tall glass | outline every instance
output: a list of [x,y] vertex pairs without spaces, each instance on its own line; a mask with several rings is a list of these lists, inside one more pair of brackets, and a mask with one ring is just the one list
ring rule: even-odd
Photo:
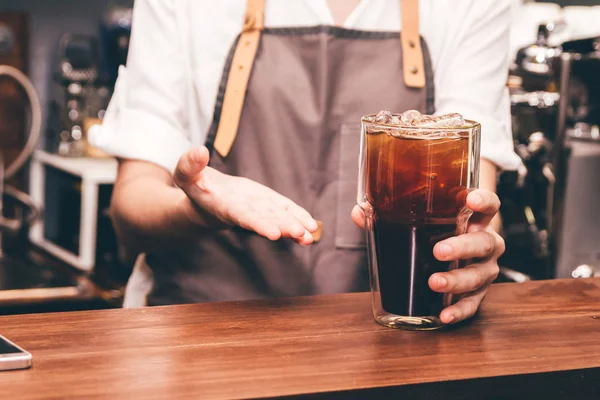
[[421,330],[435,329],[442,326],[439,316],[441,310],[452,303],[451,295],[435,293],[429,288],[428,280],[433,273],[452,270],[459,267],[458,262],[442,262],[433,257],[433,247],[439,241],[466,232],[468,220],[472,213],[465,205],[466,194],[479,185],[480,123],[466,120],[466,125],[459,128],[427,128],[373,123],[374,116],[364,116],[362,120],[362,129],[358,202],[365,213],[374,317],[379,323],[388,327]]

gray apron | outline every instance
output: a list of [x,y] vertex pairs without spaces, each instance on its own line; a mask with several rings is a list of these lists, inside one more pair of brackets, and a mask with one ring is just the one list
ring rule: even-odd
[[[244,99],[232,145],[223,155],[213,149],[227,100],[228,84],[241,78],[231,74],[244,69],[235,63],[235,54],[241,45],[252,46],[243,32],[233,46],[225,67],[207,145],[211,151],[211,166],[226,174],[245,177],[271,188],[294,201],[324,223],[321,241],[309,247],[303,247],[289,240],[270,241],[253,233],[235,228],[207,234],[188,247],[174,251],[146,254],[146,261],[154,276],[154,283],[147,300],[149,305],[236,300],[366,291],[369,287],[365,235],[351,220],[350,213],[356,201],[361,116],[384,109],[399,111],[413,109],[433,113],[433,78],[430,58],[424,41],[416,34],[423,54],[422,65],[423,73],[425,83],[424,87],[409,87],[406,83],[401,38],[398,32],[370,32],[327,26],[270,29],[259,26],[260,36],[248,79]],[[418,14],[409,21],[418,27]]]

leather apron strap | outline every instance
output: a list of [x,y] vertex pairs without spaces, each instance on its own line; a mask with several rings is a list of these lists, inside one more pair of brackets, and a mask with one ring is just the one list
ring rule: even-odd
[[[247,88],[260,40],[261,32],[264,27],[264,20],[265,0],[247,0],[247,7],[244,24],[233,58],[224,96],[222,110],[219,124],[214,143],[214,149],[224,158],[228,155],[235,140],[244,103]],[[401,0],[402,29],[401,38],[403,57],[404,80],[406,87],[417,88],[425,88],[425,69],[419,31],[419,0]]]
[[404,77],[405,86],[415,88],[421,88],[425,87],[425,72],[423,54],[419,31],[419,0],[401,0],[401,17],[402,21],[401,32],[401,36]]
[[214,148],[223,158],[228,155],[236,137],[247,88],[252,68],[260,40],[261,32],[264,26],[264,20],[265,0],[247,0],[247,8],[244,21],[244,26],[237,45],[233,58],[224,96],[221,116],[214,143]]

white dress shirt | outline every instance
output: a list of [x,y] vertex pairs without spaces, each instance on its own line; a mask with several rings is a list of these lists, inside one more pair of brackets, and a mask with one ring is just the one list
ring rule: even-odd
[[[193,146],[203,145],[213,117],[215,100],[225,61],[231,45],[241,28],[246,0],[135,0],[134,24],[127,67],[122,67],[111,104],[106,114],[102,129],[89,134],[91,142],[117,157],[149,161],[173,171],[180,155]],[[420,30],[430,50],[435,77],[435,105],[438,113],[458,112],[482,123],[482,156],[507,169],[515,169],[521,162],[513,150],[508,93],[505,84],[507,79],[511,0],[420,0]],[[333,25],[334,21],[326,0],[267,0],[265,24],[271,27],[292,26]],[[400,31],[400,0],[362,0],[343,25],[347,28],[369,30]],[[142,307],[152,286],[152,272],[140,256],[127,287],[124,307]],[[403,77],[399,76],[397,84],[403,85]]]
[[[121,68],[119,80],[102,129],[94,132],[91,142],[116,157],[149,161],[172,171],[182,153],[194,146],[203,145],[212,120],[217,92],[226,58],[235,37],[239,34],[247,0],[135,0],[134,23],[127,68]],[[430,50],[435,78],[435,105],[438,114],[456,112],[482,123],[482,156],[505,169],[514,169],[521,163],[513,150],[508,92],[506,87],[509,47],[510,10],[513,0],[420,0],[420,31]],[[266,0],[265,26],[271,27],[334,24],[332,15],[325,0]],[[362,0],[344,24],[345,28],[367,30],[400,31],[400,0]],[[403,85],[402,77],[398,76],[397,86]]]

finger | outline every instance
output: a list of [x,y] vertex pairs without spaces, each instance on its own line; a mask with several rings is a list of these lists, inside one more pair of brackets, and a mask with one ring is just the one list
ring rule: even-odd
[[294,216],[304,227],[309,232],[315,232],[318,228],[317,222],[314,219],[309,212],[292,201],[288,200],[285,206],[286,210]]
[[302,234],[295,236],[289,232],[281,218],[275,214],[266,215],[265,213],[259,214],[241,219],[238,223],[242,228],[253,231],[262,236],[272,241],[276,241],[284,237],[293,239],[298,243],[306,247],[314,242],[312,234],[302,227],[301,230]]
[[246,213],[237,220],[237,224],[244,229],[256,232],[258,234],[270,240],[275,241],[281,238],[282,234],[280,227],[279,229],[278,218],[274,215],[270,215],[269,213],[255,209]]
[[353,209],[351,213],[351,216],[353,221],[356,225],[362,229],[365,229],[366,225],[366,220],[364,212],[360,206],[356,205]]
[[[273,201],[263,201],[253,205],[254,209],[251,215],[248,219],[249,221],[247,229],[253,230],[257,233],[274,241],[283,238],[291,238],[302,244],[307,245],[312,243],[312,235],[307,231],[303,225],[294,215],[287,211],[279,204]],[[240,223],[244,228],[245,223],[241,220]]]
[[493,234],[485,231],[477,231],[468,233],[441,241],[434,246],[434,255],[438,260],[443,261],[462,260],[474,258],[484,258],[493,256],[500,246],[499,242],[501,239],[497,234]]
[[313,235],[307,229],[303,237],[299,239],[295,239],[300,245],[304,246],[308,246],[312,244],[313,244],[314,240]]
[[429,286],[434,292],[459,294],[473,292],[491,283],[497,278],[499,271],[498,265],[494,262],[470,265],[464,268],[452,270],[452,271],[433,274],[429,279]]
[[463,186],[458,186],[451,189],[450,189],[448,193],[450,197],[454,197],[457,206],[461,208],[465,207],[467,195],[470,193],[469,189]]
[[202,147],[200,148],[196,148],[188,151],[181,156],[175,169],[174,178],[175,184],[180,187],[188,185],[196,181],[199,177],[201,172],[208,164],[210,156],[207,147]]
[[300,239],[304,237],[306,231],[305,227],[295,215],[279,205],[272,202],[270,212],[277,216],[277,222],[281,232],[282,237],[287,237],[296,239]]
[[488,290],[489,285],[483,287],[477,291],[463,297],[456,303],[446,308],[441,312],[440,317],[441,321],[446,324],[453,324],[467,319],[475,315]]
[[468,194],[466,202],[468,208],[472,210],[474,213],[470,220],[470,224],[476,224],[482,226],[487,226],[498,212],[500,208],[500,201],[497,195],[489,190],[479,189]]

